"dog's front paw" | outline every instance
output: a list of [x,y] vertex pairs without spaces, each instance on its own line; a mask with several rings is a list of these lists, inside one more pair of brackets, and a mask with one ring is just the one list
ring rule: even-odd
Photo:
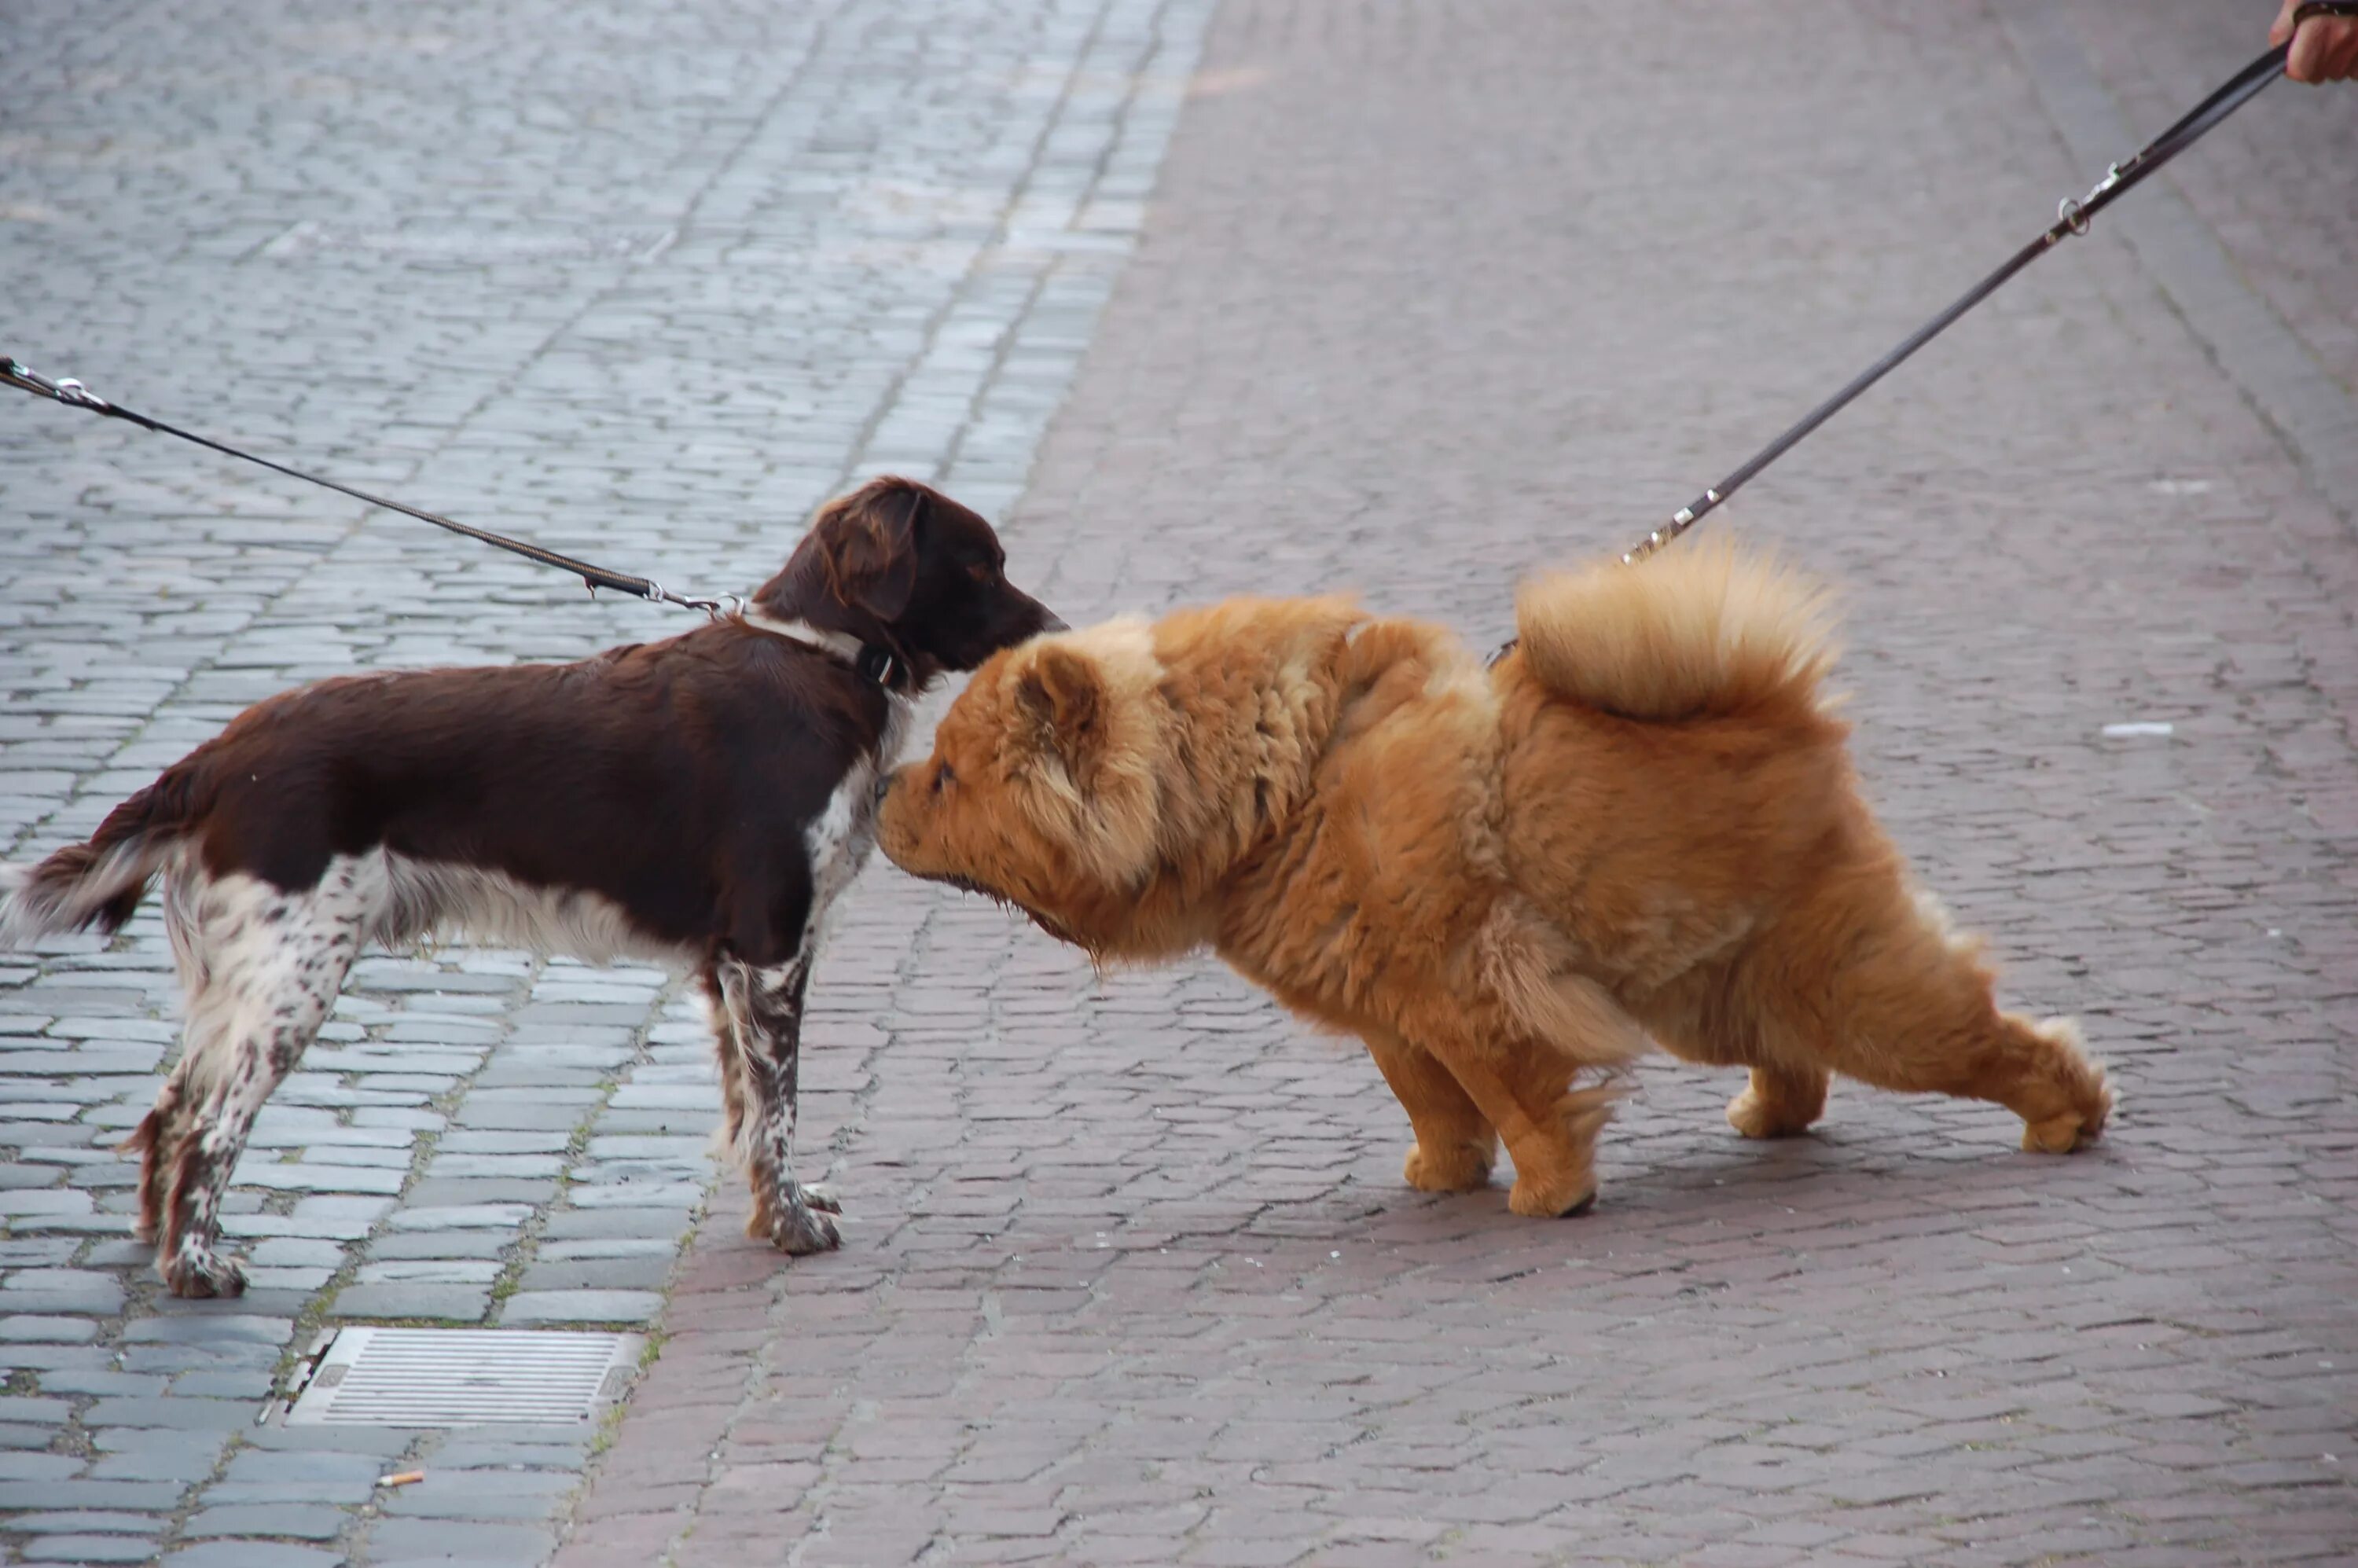
[[1410,1187],[1425,1192],[1463,1192],[1481,1189],[1487,1184],[1494,1159],[1492,1151],[1461,1143],[1430,1152],[1422,1142],[1412,1146],[1403,1162],[1402,1177]]
[[814,1210],[831,1215],[840,1215],[842,1210],[838,1195],[831,1184],[823,1183],[806,1183],[801,1184],[799,1189],[806,1203]]
[[171,1295],[188,1299],[233,1298],[243,1295],[248,1283],[244,1270],[237,1260],[203,1247],[184,1246],[157,1260],[157,1269]]
[[838,1227],[827,1215],[802,1205],[783,1212],[771,1227],[770,1240],[773,1246],[790,1256],[802,1256],[835,1249],[841,1244]]
[[2104,1122],[2102,1116],[2092,1120],[2075,1110],[2040,1122],[2026,1124],[2021,1146],[2027,1152],[2070,1153],[2101,1137]]
[[1594,1180],[1584,1176],[1578,1180],[1519,1178],[1510,1191],[1508,1206],[1512,1213],[1530,1217],[1573,1217],[1587,1212],[1595,1203],[1597,1189]]
[[1732,1099],[1725,1110],[1726,1120],[1733,1129],[1747,1139],[1771,1140],[1801,1136],[1808,1131],[1815,1117],[1763,1097],[1757,1088],[1748,1087]]
[[790,1185],[783,1195],[763,1195],[746,1226],[748,1235],[792,1257],[836,1249],[840,1245],[840,1235],[829,1214],[840,1212],[833,1205],[833,1195],[826,1190]]

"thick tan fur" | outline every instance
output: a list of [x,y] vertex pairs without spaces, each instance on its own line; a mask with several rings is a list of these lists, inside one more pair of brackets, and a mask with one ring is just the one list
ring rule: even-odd
[[2103,1129],[2111,1095],[2070,1024],[2001,1013],[1976,945],[1953,935],[1859,800],[1840,723],[1820,691],[1833,660],[1826,596],[1801,576],[1717,541],[1537,580],[1518,600],[1520,647],[1488,671],[1440,627],[1367,615],[1345,600],[1243,600],[1035,640],[987,663],[939,726],[934,757],[900,772],[879,816],[880,847],[903,869],[1003,897],[1102,960],[1155,961],[1206,945],[1301,1014],[1363,1038],[1412,1123],[1407,1181],[1430,1191],[1482,1185],[1503,1137],[1518,1171],[1510,1206],[1532,1216],[1576,1211],[1594,1195],[1593,1141],[1609,1111],[1615,1070],[1653,1041],[1687,1059],[1752,1069],[1728,1119],[1747,1137],[1800,1133],[1822,1113],[1829,1076],[1998,1101],[2024,1117],[2026,1147],[2066,1152]]

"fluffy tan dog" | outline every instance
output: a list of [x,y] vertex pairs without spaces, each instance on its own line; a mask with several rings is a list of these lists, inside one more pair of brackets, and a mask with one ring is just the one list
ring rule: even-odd
[[1520,646],[1488,671],[1443,628],[1366,614],[1344,599],[1240,600],[1033,640],[985,664],[940,724],[933,757],[893,774],[879,816],[879,845],[903,870],[1005,899],[1101,961],[1167,959],[1206,945],[1301,1015],[1362,1037],[1409,1115],[1415,1137],[1403,1174],[1424,1191],[1483,1186],[1502,1135],[1518,1171],[1509,1206],[1532,1217],[1577,1212],[1594,1198],[1593,1143],[1616,1092],[1610,1074],[1654,1041],[1685,1059],[1751,1068],[1727,1119],[1747,1137],[1795,1135],[1822,1114],[1830,1076],[1997,1101],[2024,1118],[2026,1148],[2065,1152],[2102,1130],[2111,1095],[2071,1024],[1999,1012],[1975,943],[1952,932],[1860,801],[1839,722],[1819,690],[1832,661],[1823,594],[1794,575],[1718,540],[1532,581],[1518,597]]

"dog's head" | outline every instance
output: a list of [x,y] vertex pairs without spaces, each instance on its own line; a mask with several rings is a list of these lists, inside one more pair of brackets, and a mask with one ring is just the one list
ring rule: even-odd
[[893,654],[920,687],[946,671],[972,670],[993,654],[1047,631],[1064,630],[1064,622],[1006,579],[1004,551],[990,525],[979,515],[921,482],[886,476],[826,504],[782,571],[756,593],[753,602],[763,612],[844,633]]
[[1357,613],[1341,600],[1235,601],[1149,623],[1132,618],[1033,641],[995,657],[979,670],[937,726],[933,754],[886,780],[878,817],[878,845],[902,870],[1015,903],[1048,932],[1104,959],[1166,957],[1212,939],[1225,880],[1290,816],[1310,786],[1321,741],[1337,708],[1334,657]]

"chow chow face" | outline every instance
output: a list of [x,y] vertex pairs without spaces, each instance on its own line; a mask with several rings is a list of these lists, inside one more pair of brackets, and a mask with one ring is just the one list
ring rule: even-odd
[[[1104,960],[1167,957],[1211,942],[1209,894],[1288,799],[1300,794],[1317,712],[1334,706],[1333,683],[1315,669],[1317,649],[1340,645],[1358,614],[1345,600],[1239,601],[1151,623],[1131,618],[1036,640],[987,662],[938,725],[933,754],[891,776],[878,813],[879,847],[901,869],[1017,905],[1045,930]],[[1223,654],[1207,669],[1193,655],[1217,646]]]

